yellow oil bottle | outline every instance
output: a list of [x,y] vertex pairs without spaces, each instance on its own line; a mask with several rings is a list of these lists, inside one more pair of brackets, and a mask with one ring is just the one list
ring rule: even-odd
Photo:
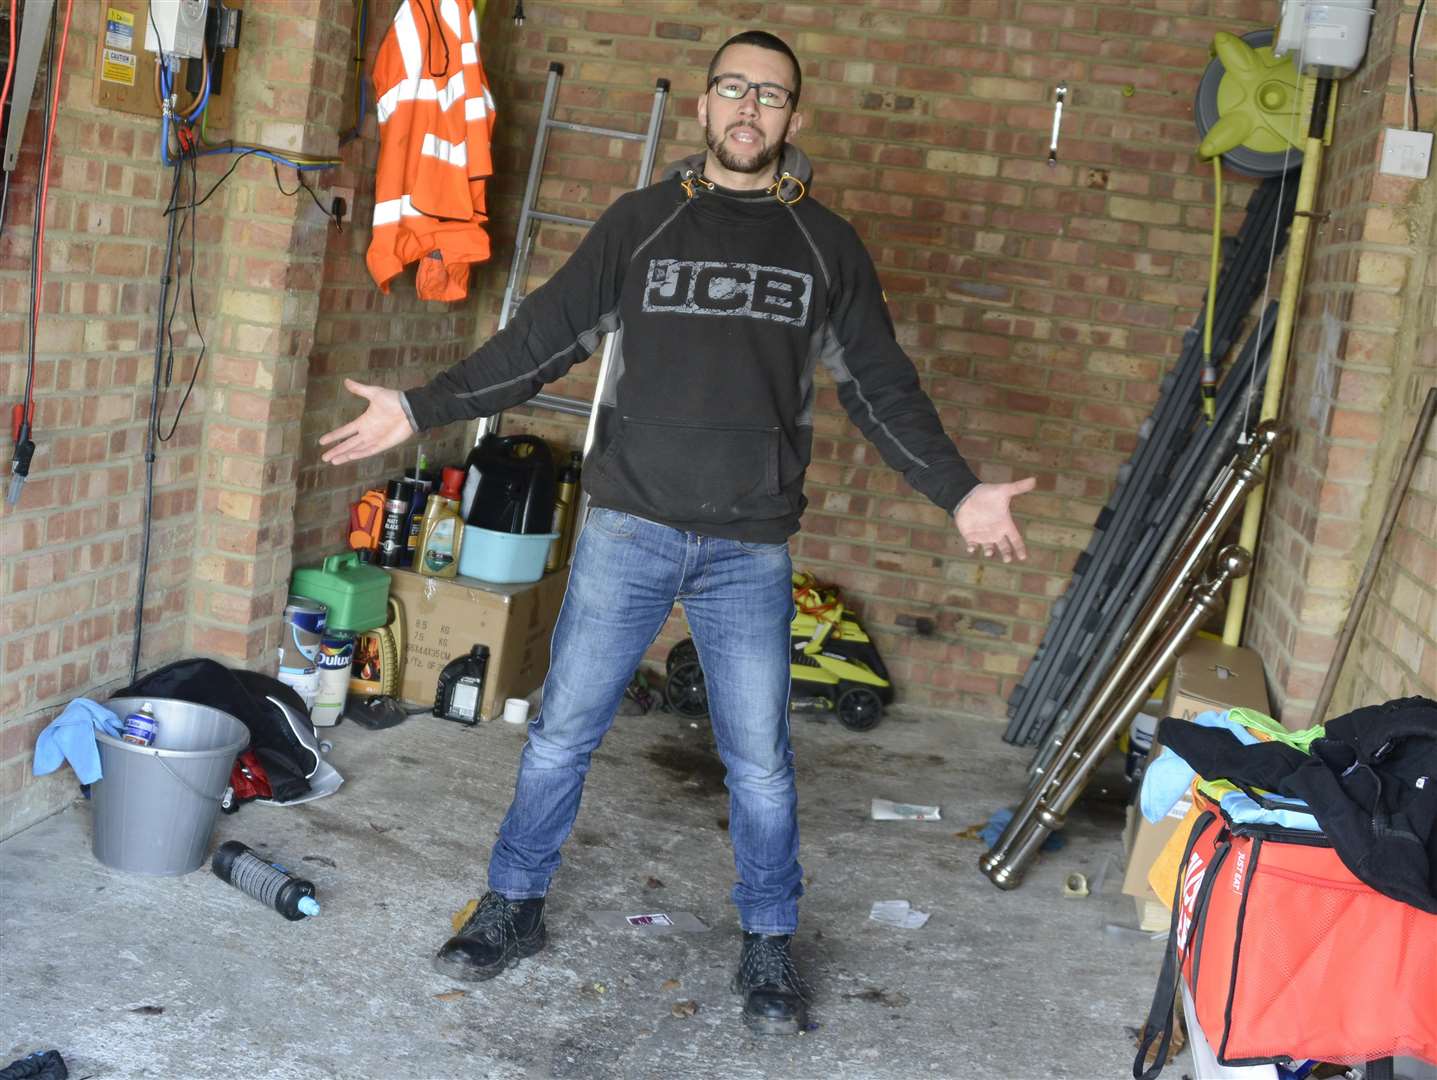
[[464,473],[462,469],[446,467],[443,471],[440,491],[428,500],[418,542],[415,569],[423,575],[445,578],[456,576],[463,531],[459,509]]
[[561,469],[557,477],[553,523],[550,531],[559,535],[550,545],[544,568],[546,573],[551,573],[566,564],[568,558],[579,497],[580,469],[583,455],[578,451],[572,451],[568,461]]

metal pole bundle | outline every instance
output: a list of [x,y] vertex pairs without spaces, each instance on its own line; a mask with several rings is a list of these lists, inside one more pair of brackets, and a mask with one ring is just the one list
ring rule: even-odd
[[1260,381],[1266,368],[1267,347],[1271,339],[1273,303],[1250,336],[1218,393],[1214,426],[1195,419],[1195,433],[1176,464],[1163,477],[1166,485],[1145,529],[1134,537],[1104,582],[1101,596],[1090,608],[1081,627],[1083,635],[1062,666],[1065,678],[1052,698],[1053,713],[1045,715],[1046,725],[1039,734],[1040,748],[1030,768],[1033,773],[1043,773],[1072,722],[1088,704],[1098,687],[1109,679],[1112,661],[1151,595],[1155,583],[1166,568],[1198,512],[1215,490],[1214,485],[1244,441],[1246,421],[1242,391],[1252,378]]
[[[1214,574],[1191,588],[1186,599],[1150,650],[1142,650],[1137,639],[1125,650],[1123,668],[1132,671],[1114,708],[1106,709],[1106,697],[1085,713],[1066,741],[1062,760],[1019,811],[994,847],[980,860],[980,868],[997,887],[1007,890],[1018,887],[1029,864],[1049,834],[1063,827],[1067,815],[1111,741],[1126,727],[1145,699],[1152,683],[1173,663],[1179,651],[1216,606],[1229,581],[1244,576],[1250,568],[1251,558],[1246,551],[1232,544],[1218,553]],[[1154,609],[1153,625],[1160,625],[1168,611]],[[1128,652],[1135,658],[1129,664]]]
[[[1016,887],[1021,876],[1021,868],[996,876],[1031,831],[1034,818],[1046,812],[1051,822],[1059,793],[1071,791],[1071,796],[1058,813],[1065,814],[1099,758],[1140,707],[1151,686],[1162,676],[1196,625],[1196,621],[1176,641],[1171,632],[1192,612],[1172,613],[1180,600],[1191,588],[1193,605],[1206,585],[1193,586],[1194,579],[1239,511],[1250,489],[1261,481],[1269,455],[1285,436],[1285,430],[1274,422],[1265,422],[1215,483],[1211,494],[1177,546],[1170,564],[1135,620],[1134,628],[1095,696],[1055,749],[1055,765],[1035,781],[1003,834],[980,862],[981,869],[1002,888]],[[1203,615],[1217,602],[1215,592],[1196,614]],[[1236,573],[1239,563],[1217,576],[1223,583]],[[1222,565],[1227,549],[1218,559]]]
[[[1063,708],[1068,693],[1091,654],[1088,639],[1093,635],[1092,610],[1096,603],[1110,602],[1111,576],[1132,562],[1133,542],[1152,528],[1154,512],[1168,503],[1164,496],[1179,475],[1187,475],[1195,429],[1206,439],[1198,392],[1202,360],[1201,319],[1185,336],[1183,350],[1173,370],[1164,380],[1162,397],[1140,431],[1139,447],[1119,472],[1117,487],[1096,523],[1094,537],[1078,561],[1067,592],[1054,605],[1051,620],[1031,665],[1013,692],[1009,704],[1010,723],[1004,737],[1012,743],[1031,744],[1042,740]],[[1247,213],[1219,279],[1214,326],[1214,355],[1225,355],[1259,291],[1275,231],[1279,246],[1292,210],[1293,192],[1273,178],[1258,186],[1249,200]],[[1240,361],[1227,376],[1219,400],[1236,409],[1240,390],[1250,377]],[[1258,363],[1266,358],[1259,341]]]

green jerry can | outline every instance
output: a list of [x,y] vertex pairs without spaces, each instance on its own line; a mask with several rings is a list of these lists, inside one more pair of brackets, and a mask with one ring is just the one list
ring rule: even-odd
[[293,571],[290,590],[291,594],[324,603],[328,610],[326,626],[327,631],[361,632],[383,626],[388,619],[387,604],[390,578],[384,571],[361,561],[357,552],[348,552],[326,557],[321,567],[303,567]]

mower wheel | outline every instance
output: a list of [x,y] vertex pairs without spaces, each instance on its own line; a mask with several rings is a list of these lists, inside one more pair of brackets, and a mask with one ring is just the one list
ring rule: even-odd
[[697,719],[707,717],[709,713],[706,685],[703,670],[697,659],[674,666],[667,677],[664,688],[666,699],[673,712],[687,719]]
[[694,662],[698,660],[697,650],[692,638],[685,638],[672,647],[666,658],[666,674],[670,674],[680,665]]
[[854,731],[866,731],[876,727],[881,722],[883,714],[883,703],[877,692],[870,687],[849,683],[840,693],[837,699],[835,710],[840,723],[845,727]]

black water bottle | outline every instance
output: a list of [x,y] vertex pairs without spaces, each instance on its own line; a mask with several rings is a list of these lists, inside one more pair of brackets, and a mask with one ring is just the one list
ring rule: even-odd
[[315,887],[311,882],[298,878],[279,867],[264,860],[242,842],[228,841],[220,845],[212,858],[212,869],[216,876],[273,908],[291,922],[320,914],[320,906],[314,895]]

